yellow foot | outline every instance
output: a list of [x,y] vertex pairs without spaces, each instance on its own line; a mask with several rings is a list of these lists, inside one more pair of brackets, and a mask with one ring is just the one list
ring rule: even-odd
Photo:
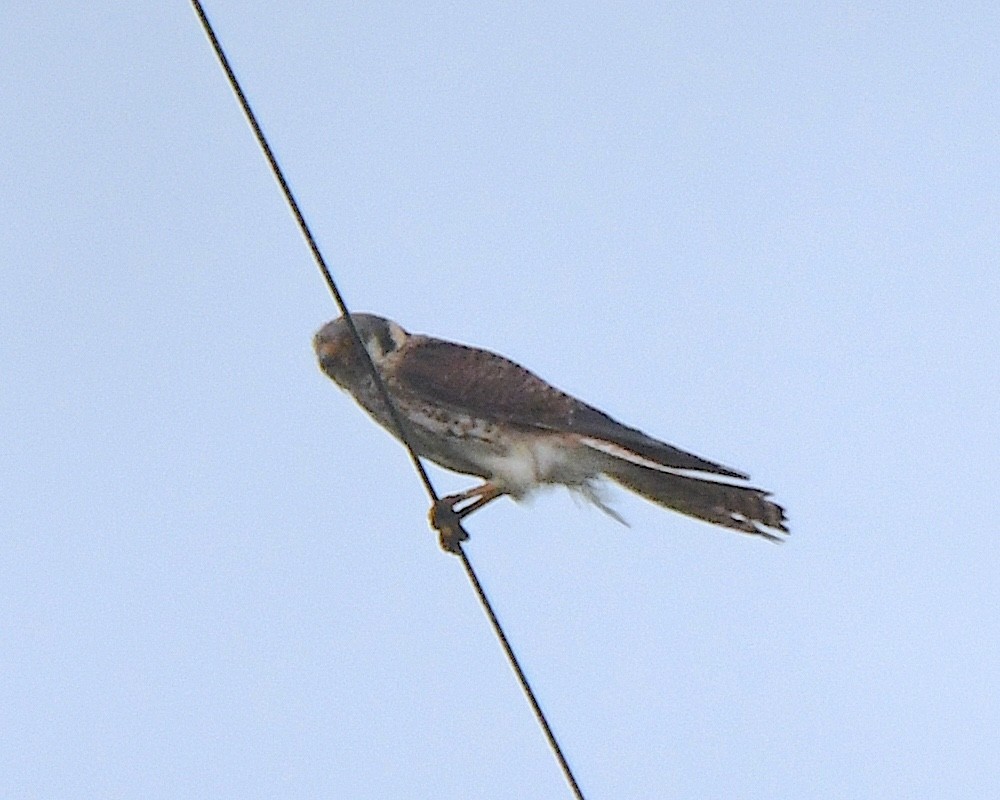
[[446,497],[433,504],[429,512],[429,522],[432,528],[439,532],[439,542],[442,549],[453,554],[457,554],[461,552],[460,542],[468,540],[469,536],[461,525],[461,514],[455,511]]

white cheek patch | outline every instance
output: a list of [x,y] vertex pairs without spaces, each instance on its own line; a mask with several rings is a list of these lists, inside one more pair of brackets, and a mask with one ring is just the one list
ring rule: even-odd
[[[365,343],[365,348],[372,360],[377,364],[381,364],[389,354],[383,349],[382,342],[378,335],[372,335]],[[409,336],[397,323],[386,320],[390,337],[393,343],[390,353],[394,353],[400,349],[408,340]]]
[[408,334],[396,323],[388,320],[389,333],[397,349],[401,348],[404,345],[408,338]]
[[373,337],[365,343],[365,348],[373,362],[377,364],[381,361],[384,354],[377,337]]

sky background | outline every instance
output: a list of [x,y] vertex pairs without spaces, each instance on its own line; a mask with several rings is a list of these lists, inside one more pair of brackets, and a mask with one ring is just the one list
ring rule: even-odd
[[[388,315],[407,328],[498,350],[623,421],[696,453],[748,471],[787,507],[794,535],[782,547],[710,527],[613,490],[630,529],[556,491],[522,505],[502,500],[468,521],[468,550],[588,798],[979,798],[1000,783],[1000,631],[998,518],[1000,387],[1000,14],[995,3],[506,3],[276,3],[212,0],[207,9],[352,309]],[[425,521],[428,502],[403,449],[318,372],[311,334],[337,313],[188,3],[6,2],[0,32],[0,367],[0,796],[7,798],[557,798],[570,794],[457,560],[441,552]],[[471,479],[431,469],[439,492],[459,491]]]

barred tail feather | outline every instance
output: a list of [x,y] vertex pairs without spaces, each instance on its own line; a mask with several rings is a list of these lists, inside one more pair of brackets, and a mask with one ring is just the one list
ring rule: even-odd
[[610,460],[604,471],[607,476],[627,488],[660,505],[686,515],[714,524],[750,534],[755,534],[776,542],[783,541],[779,536],[758,526],[787,534],[786,518],[782,507],[768,499],[770,493],[760,489],[717,482],[659,470],[618,459]]

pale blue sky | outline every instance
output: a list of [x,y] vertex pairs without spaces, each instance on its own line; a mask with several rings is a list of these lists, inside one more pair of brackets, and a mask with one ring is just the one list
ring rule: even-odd
[[[501,351],[622,420],[697,453],[746,470],[787,506],[794,534],[781,548],[712,528],[615,491],[630,530],[556,492],[520,506],[503,500],[469,521],[469,555],[491,595],[588,798],[978,798],[1000,783],[998,460],[1000,360],[1000,56],[1000,13],[994,4],[693,3],[665,10],[663,4],[260,3],[217,0],[206,6],[352,308],[389,315],[406,327]],[[350,797],[555,798],[569,793],[457,561],[441,553],[425,523],[426,497],[403,451],[316,370],[309,339],[336,312],[187,2],[6,4],[0,34],[0,247],[4,261],[0,299],[0,796],[7,798]],[[470,479],[432,470],[439,491],[464,489]]]

